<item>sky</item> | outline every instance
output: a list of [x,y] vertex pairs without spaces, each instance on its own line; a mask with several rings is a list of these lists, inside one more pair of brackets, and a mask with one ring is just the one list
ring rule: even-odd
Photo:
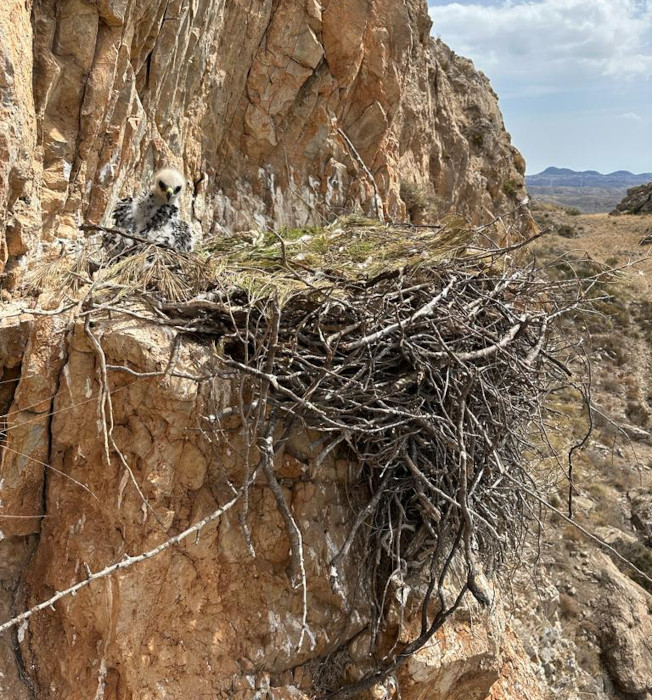
[[652,172],[652,0],[429,0],[433,36],[439,37],[457,53],[472,59],[477,67],[487,75],[499,97],[501,110],[513,143],[525,156],[528,174],[535,174],[550,165],[580,170]]

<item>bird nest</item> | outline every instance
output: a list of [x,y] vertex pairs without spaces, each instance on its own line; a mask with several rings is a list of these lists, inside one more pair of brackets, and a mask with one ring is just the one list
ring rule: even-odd
[[[240,287],[255,296],[278,295],[282,301],[305,287],[307,281],[314,287],[329,287],[339,279],[371,278],[399,268],[432,264],[441,260],[480,252],[488,243],[508,240],[525,227],[521,221],[507,225],[499,220],[473,231],[462,217],[450,215],[438,226],[394,226],[353,215],[341,218],[325,228],[253,231],[208,239],[192,253],[181,253],[166,246],[131,237],[132,248],[112,257],[102,245],[102,236],[95,234],[75,242],[62,242],[61,247],[53,247],[32,265],[26,276],[25,289],[31,295],[45,291],[80,299],[92,285],[110,290],[121,286],[123,293],[151,292],[159,299],[171,301],[189,300],[220,287]],[[85,224],[83,231],[125,236],[118,230]]]
[[[307,625],[305,576],[301,533],[275,476],[275,459],[293,428],[301,425],[322,435],[314,462],[318,466],[332,451],[343,451],[360,465],[348,538],[329,565],[333,589],[339,588],[344,565],[354,553],[368,585],[364,591],[371,605],[370,644],[378,662],[374,670],[350,686],[340,680],[328,689],[336,699],[350,697],[386,677],[433,636],[469,593],[483,606],[491,599],[480,573],[498,570],[520,546],[537,517],[541,496],[528,460],[543,449],[548,395],[570,381],[567,365],[576,351],[557,330],[559,318],[581,305],[584,287],[573,280],[552,281],[522,254],[524,241],[509,240],[510,220],[473,230],[456,218],[437,228],[389,227],[354,219],[317,231],[255,234],[209,241],[199,254],[181,254],[151,246],[97,273],[74,291],[74,302],[101,315],[108,306],[215,342],[216,360],[226,373],[241,382],[242,405],[235,412],[249,445],[258,446],[260,461],[247,472],[243,494],[258,471],[264,474],[284,518],[292,547],[291,576],[304,595],[304,621]],[[418,606],[420,626],[410,642],[388,647],[383,632],[390,608]],[[214,411],[205,428],[219,432],[228,416]]]

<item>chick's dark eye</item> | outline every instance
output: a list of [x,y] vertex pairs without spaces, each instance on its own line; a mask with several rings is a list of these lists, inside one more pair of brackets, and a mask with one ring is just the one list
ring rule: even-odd
[[174,189],[174,191],[177,195],[181,190],[182,188],[181,184]]
[[159,180],[158,184],[161,190],[166,190],[167,187],[166,187],[165,183],[161,180]]

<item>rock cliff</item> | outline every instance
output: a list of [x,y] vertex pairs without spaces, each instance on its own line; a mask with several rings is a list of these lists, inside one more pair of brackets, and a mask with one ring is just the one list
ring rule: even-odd
[[[76,238],[80,222],[103,222],[116,199],[139,188],[155,168],[167,162],[183,170],[191,185],[184,213],[205,236],[253,228],[314,226],[351,210],[391,220],[443,215],[452,209],[478,223],[514,205],[523,185],[524,161],[511,144],[487,78],[431,36],[426,4],[421,0],[151,0],[10,0],[0,6],[0,260],[5,296],[26,264],[57,238]],[[305,536],[313,637],[297,648],[302,600],[288,585],[288,538],[268,488],[254,484],[249,501],[253,558],[235,508],[195,539],[185,541],[149,561],[94,583],[0,637],[0,696],[22,698],[308,698],[333,672],[354,679],[368,667],[364,644],[356,641],[367,611],[347,606],[356,584],[356,570],[344,572],[341,597],[332,591],[326,564],[342,544],[351,524],[345,485],[355,467],[334,454],[316,469],[309,435],[300,435],[289,445],[278,477]],[[0,524],[0,609],[2,621],[124,556],[145,551],[213,511],[244,471],[243,445],[207,441],[199,429],[206,399],[195,383],[176,377],[142,377],[127,373],[114,377],[114,435],[133,471],[106,454],[98,427],[101,368],[81,322],[65,315],[25,314],[19,301],[3,306],[0,334],[1,498],[5,516]],[[490,613],[464,611],[401,671],[402,698],[544,698],[545,690],[500,606]],[[212,356],[199,342],[187,341],[178,349],[169,335],[124,319],[109,322],[99,332],[107,362],[128,367],[135,373],[158,372],[177,351],[187,372],[208,371]],[[232,406],[231,383],[217,380],[207,389],[226,411]],[[141,484],[152,509],[146,512],[135,483]],[[328,655],[344,643],[345,656]],[[373,697],[392,694],[391,683]]]
[[[352,681],[369,667],[367,642],[360,634],[369,616],[353,563],[340,575],[340,594],[330,586],[328,562],[344,543],[350,522],[348,483],[356,466],[334,455],[317,464],[311,454],[311,436],[299,431],[288,444],[277,476],[303,533],[306,558],[310,636],[298,647],[301,629],[301,595],[288,584],[288,537],[271,491],[262,483],[252,486],[248,503],[252,556],[241,523],[243,503],[194,537],[141,564],[97,581],[32,617],[2,641],[0,689],[3,698],[179,698],[308,698],[342,674]],[[106,461],[98,425],[101,421],[99,361],[80,321],[71,326],[59,317],[27,324],[18,316],[8,320],[0,333],[3,380],[21,374],[21,383],[3,383],[3,412],[7,413],[2,469],[3,511],[17,517],[2,520],[0,608],[4,619],[47,598],[120,558],[149,550],[213,511],[243,478],[246,448],[238,441],[207,441],[203,422],[207,401],[227,411],[235,402],[231,380],[215,380],[198,392],[198,383],[184,378],[155,376],[175,352],[173,334],[135,320],[103,321],[99,336],[108,366],[127,363],[131,372],[112,374],[114,437],[132,471],[114,455]],[[454,700],[472,698],[545,698],[544,690],[500,606],[485,612],[465,610],[400,672],[401,697],[412,700],[429,696]],[[186,373],[209,373],[215,356],[199,343],[186,341],[175,351]],[[393,697],[391,681],[365,697]],[[150,503],[146,510],[138,488]]]
[[240,229],[318,224],[352,210],[404,221],[407,209],[429,209],[440,215],[452,208],[478,222],[512,203],[523,185],[524,162],[505,131],[496,98],[486,78],[431,35],[425,0],[349,0],[134,0],[43,0],[39,2],[11,0],[0,7],[0,105],[0,212],[5,223],[0,227],[0,265],[11,273],[41,241],[77,236],[79,222],[101,222],[117,198],[140,187],[155,168],[166,162],[182,168],[192,186],[185,212],[205,234]]

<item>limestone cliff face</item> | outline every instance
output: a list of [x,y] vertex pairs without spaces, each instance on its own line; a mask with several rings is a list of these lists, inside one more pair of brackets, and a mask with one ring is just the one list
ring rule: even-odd
[[[424,0],[10,0],[0,4],[0,274],[0,286],[10,287],[24,265],[56,237],[76,238],[80,222],[104,222],[116,199],[141,187],[155,168],[167,162],[183,169],[191,185],[184,212],[205,235],[242,229],[320,224],[353,209],[375,216],[404,221],[416,191],[440,216],[452,208],[478,223],[512,205],[523,182],[524,161],[511,145],[488,80],[432,37]],[[344,541],[350,525],[347,485],[356,466],[334,455],[316,470],[309,447],[311,436],[302,435],[289,445],[278,476],[306,540],[310,638],[297,649],[302,598],[288,583],[288,538],[268,488],[256,482],[251,489],[248,518],[255,557],[244,539],[239,506],[201,534],[136,567],[97,582],[0,637],[0,697],[116,700],[174,698],[308,698],[333,664],[351,680],[368,670],[365,646],[355,637],[367,620],[363,597],[352,612],[357,571],[342,576],[342,597],[332,590],[326,565]],[[243,480],[243,445],[207,440],[201,430],[207,392],[226,409],[232,407],[232,383],[220,380],[203,389],[184,379],[112,374],[114,436],[130,467],[106,453],[100,431],[98,360],[80,325],[63,316],[22,315],[18,306],[4,306],[0,323],[0,495],[4,517],[0,523],[0,619],[6,619],[127,554],[143,552],[194,523],[229,498],[232,484]],[[540,698],[544,693],[501,610],[483,617],[460,616],[401,672],[402,698]],[[164,367],[174,349],[171,336],[124,322],[109,323],[98,332],[108,361],[146,374]],[[199,373],[209,368],[211,353],[188,341],[181,349],[183,367]],[[152,508],[144,510],[136,482]]]
[[[251,487],[247,517],[254,551],[249,551],[242,526],[243,502],[191,538],[149,560],[101,580],[39,612],[10,635],[0,636],[0,698],[143,700],[206,698],[238,699],[323,697],[318,689],[343,673],[350,682],[369,669],[368,640],[361,633],[369,617],[354,558],[340,577],[341,593],[332,590],[327,563],[345,542],[351,521],[349,488],[357,466],[334,454],[318,465],[311,456],[310,436],[298,431],[287,445],[277,476],[303,534],[308,585],[308,623],[311,633],[300,646],[301,594],[288,583],[289,541],[271,492],[261,478]],[[0,452],[2,471],[2,512],[21,517],[2,519],[0,547],[0,622],[70,586],[123,557],[147,551],[200,520],[233,497],[232,484],[243,483],[246,450],[237,437],[214,439],[203,418],[207,405],[224,412],[236,403],[238,385],[224,378],[198,384],[188,379],[111,372],[114,438],[132,473],[113,450],[107,461],[102,437],[98,357],[81,324],[59,317],[28,323],[18,314],[0,327],[1,405],[8,424]],[[403,668],[399,677],[403,699],[482,700],[544,700],[544,690],[499,605],[490,611],[464,610]],[[108,364],[127,364],[133,373],[153,373],[165,368],[173,350],[173,333],[124,318],[95,325]],[[216,359],[210,349],[187,339],[179,346],[179,364],[189,374],[210,374]],[[363,697],[396,697],[389,682]],[[134,481],[150,504],[145,508]]]
[[80,221],[101,222],[117,198],[142,186],[155,167],[169,162],[183,169],[191,184],[185,212],[205,234],[252,227],[317,224],[354,209],[400,221],[407,217],[400,186],[416,185],[441,214],[453,207],[477,222],[512,203],[523,183],[524,163],[505,132],[496,97],[485,77],[431,36],[425,0],[130,0],[26,0],[8,0],[0,10],[0,162],[0,266],[14,267],[42,240],[76,236]]

